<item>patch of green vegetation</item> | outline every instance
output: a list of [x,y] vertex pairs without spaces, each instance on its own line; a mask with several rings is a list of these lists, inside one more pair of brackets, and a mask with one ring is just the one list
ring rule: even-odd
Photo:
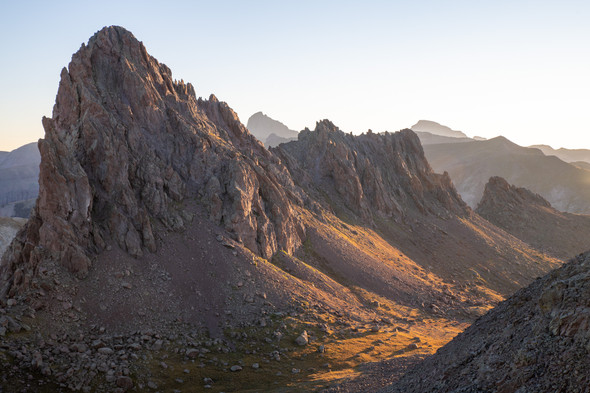
[[[206,347],[206,352],[193,359],[177,351],[173,344],[168,347],[156,352],[145,351],[141,354],[135,370],[137,375],[150,375],[149,380],[144,377],[138,383],[145,385],[150,381],[158,385],[158,390],[166,392],[176,389],[182,390],[188,386],[198,391],[205,386],[205,377],[212,380],[210,392],[237,392],[262,391],[299,392],[305,390],[315,390],[327,384],[321,381],[310,381],[310,376],[325,366],[326,360],[323,353],[319,353],[317,349],[319,345],[324,343],[319,330],[310,323],[279,315],[270,315],[266,320],[267,326],[225,329],[224,333],[226,338],[234,347],[232,351],[224,350],[224,346],[196,346],[201,349]],[[294,341],[303,330],[307,331],[311,337],[318,337],[318,341],[299,347]],[[232,372],[230,367],[240,365],[243,370]],[[282,335],[274,335],[275,331],[280,331]],[[258,368],[254,368],[253,364],[258,364]],[[279,359],[275,358],[278,350]]]

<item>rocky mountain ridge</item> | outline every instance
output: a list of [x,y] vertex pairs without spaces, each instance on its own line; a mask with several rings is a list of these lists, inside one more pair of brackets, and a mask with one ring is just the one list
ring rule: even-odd
[[570,257],[590,249],[590,241],[587,235],[590,231],[590,216],[560,212],[555,209],[542,197],[524,188],[520,188],[510,185],[505,179],[498,177],[492,177],[486,185],[483,197],[476,210],[477,213],[495,225],[505,230],[520,239],[538,248],[567,261]]
[[376,134],[371,132],[357,136],[344,133],[328,120],[317,122],[314,132],[307,129],[300,133],[297,141],[285,144],[271,151],[283,159],[298,184],[309,190],[312,186],[325,193],[334,199],[341,199],[345,207],[369,220],[375,213],[401,221],[407,210],[416,210],[422,213],[447,216],[451,213],[461,215],[468,214],[466,206],[456,192],[447,174],[439,175],[434,173],[426,161],[419,139],[411,130],[405,130],[395,133]]

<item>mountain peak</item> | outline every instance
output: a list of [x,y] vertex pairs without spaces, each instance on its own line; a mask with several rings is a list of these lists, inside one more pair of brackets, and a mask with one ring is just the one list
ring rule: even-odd
[[423,132],[428,132],[435,135],[439,135],[444,136],[458,138],[467,138],[466,134],[460,131],[453,130],[450,128],[433,121],[427,120],[420,120],[410,128],[414,131]]
[[296,139],[298,134],[297,131],[291,130],[284,124],[266,115],[261,111],[258,111],[249,118],[247,124],[247,128],[254,136],[268,147],[275,146],[281,143]]
[[[282,173],[286,171],[247,131],[231,108],[212,94],[209,101],[196,99],[192,85],[172,79],[170,69],[149,55],[142,44],[127,30],[113,26],[102,29],[74,54],[68,68],[62,72],[52,118],[42,118],[46,137],[39,141],[41,160],[39,180],[39,197],[25,233],[4,256],[2,262],[0,298],[9,293],[13,295],[30,283],[41,257],[61,263],[67,270],[80,276],[86,276],[94,259],[108,247],[117,247],[135,258],[157,250],[158,233],[185,228],[194,215],[186,210],[184,203],[187,199],[199,199],[213,223],[222,226],[232,238],[260,256],[268,257],[280,248],[290,252],[300,243],[301,226],[293,214],[292,199],[298,192]],[[272,193],[264,193],[258,190],[264,185],[277,189]]]
[[489,180],[485,187],[483,196],[477,208],[476,212],[485,217],[488,210],[500,211],[506,209],[508,205],[515,206],[518,208],[530,207],[534,205],[545,207],[551,207],[550,203],[541,196],[532,192],[525,188],[520,188],[509,184],[504,178],[497,176],[493,176]]
[[339,129],[334,123],[327,119],[324,119],[317,122],[316,121],[315,131],[318,132],[322,132],[339,131]]

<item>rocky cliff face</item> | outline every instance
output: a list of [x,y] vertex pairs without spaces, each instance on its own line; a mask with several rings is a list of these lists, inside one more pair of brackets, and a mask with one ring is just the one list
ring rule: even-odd
[[170,230],[183,228],[192,218],[182,206],[189,199],[201,201],[208,210],[211,219],[228,230],[233,237],[261,256],[268,257],[279,249],[291,251],[300,243],[303,231],[292,207],[301,202],[298,190],[293,185],[286,170],[246,129],[232,110],[213,96],[208,100],[197,99],[192,85],[173,80],[170,70],[147,53],[143,44],[124,28],[110,27],[100,31],[73,56],[68,68],[63,70],[52,118],[43,118],[46,135],[38,144],[42,159],[39,178],[40,194],[31,219],[2,261],[3,296],[29,284],[40,261],[45,258],[57,259],[72,272],[83,275],[89,270],[93,257],[113,243],[134,256],[156,249],[157,230],[161,227]]
[[442,216],[453,214],[463,215],[468,213],[468,209],[455,190],[447,174],[435,174],[426,160],[418,137],[410,130],[393,133],[376,134],[371,132],[358,136],[344,133],[327,119],[317,123],[314,131],[305,130],[300,133],[297,141],[284,144],[271,151],[283,158],[296,182],[317,195],[319,199],[326,195],[330,201],[342,201],[342,205],[365,218],[370,218],[375,214],[400,220],[411,211]]
[[528,190],[510,185],[505,179],[498,177],[492,177],[486,185],[483,197],[475,211],[490,222],[535,247],[565,260],[590,248],[590,241],[587,235],[590,231],[590,216],[565,213],[552,208],[549,202],[539,195]]
[[587,353],[590,343],[590,310],[587,303],[590,296],[590,253],[580,255],[560,269],[554,271],[523,289],[481,318],[439,351],[409,372],[403,379],[383,392],[578,392],[590,385],[590,358]]

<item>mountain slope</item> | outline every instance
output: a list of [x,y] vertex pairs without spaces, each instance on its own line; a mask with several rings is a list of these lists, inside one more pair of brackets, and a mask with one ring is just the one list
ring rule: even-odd
[[425,154],[435,171],[447,171],[465,202],[474,208],[483,195],[484,187],[488,179],[493,176],[500,176],[519,187],[524,187],[542,196],[557,210],[585,214],[590,213],[590,188],[586,187],[590,179],[590,173],[553,157],[545,156],[540,150],[520,147],[502,136],[488,140],[449,144],[428,145],[424,147]]
[[477,321],[434,355],[411,370],[398,382],[387,388],[383,392],[569,392],[583,391],[590,383],[590,360],[588,356],[590,313],[586,303],[590,293],[590,253],[580,255],[561,268],[554,271],[521,290]]
[[[463,292],[458,286],[467,285],[489,301],[499,294],[506,295],[528,282],[530,278],[557,265],[518,240],[473,214],[460,198],[447,175],[435,174],[426,160],[418,138],[411,130],[381,134],[368,133],[358,136],[343,133],[329,121],[325,120],[317,123],[315,131],[303,130],[297,140],[271,149],[287,166],[297,185],[301,186],[312,197],[347,223],[367,223],[390,244],[400,250],[425,269],[449,283],[455,283],[457,292]],[[378,273],[374,280],[383,280],[383,275]]]
[[565,260],[590,248],[590,239],[588,235],[590,231],[590,216],[572,214],[560,212],[554,209],[544,198],[525,189],[509,185],[507,181],[499,177],[492,177],[486,185],[483,197],[476,210],[477,213],[495,225],[505,230],[518,238],[535,247]]

